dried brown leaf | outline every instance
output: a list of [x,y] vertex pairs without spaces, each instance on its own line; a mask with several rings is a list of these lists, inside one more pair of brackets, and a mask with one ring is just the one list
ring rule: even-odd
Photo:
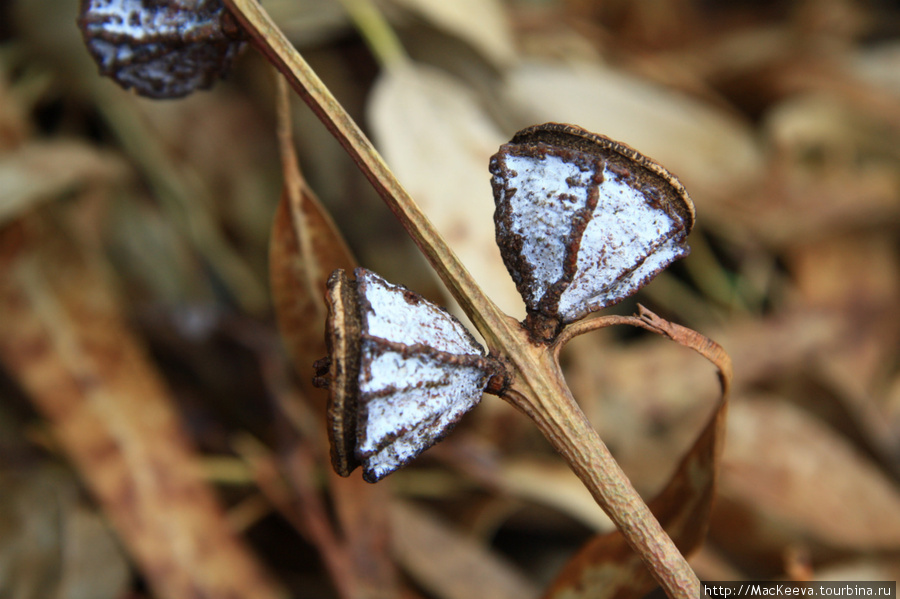
[[887,557],[883,558],[871,558],[835,564],[816,570],[814,579],[822,581],[895,581],[900,580],[900,564],[895,558]]
[[853,71],[863,80],[870,84],[891,92],[896,96],[900,96],[900,44],[896,41],[892,40],[866,48],[853,57]]
[[72,242],[66,231],[39,213],[3,228],[0,240],[0,359],[50,424],[66,454],[74,462],[156,593],[165,598],[200,596],[280,597],[280,592],[242,542],[231,532],[221,507],[203,479],[190,443],[184,434],[170,396],[123,317],[105,273],[102,261]]
[[504,5],[497,0],[458,0],[451,2],[440,0],[389,0],[389,4],[401,7],[418,15],[437,27],[467,42],[482,53],[486,58],[499,66],[511,63],[515,58],[515,50],[511,30],[506,17]]
[[324,298],[328,276],[336,269],[352,270],[356,262],[333,221],[306,182],[299,168],[293,142],[287,97],[282,92],[279,104],[279,134],[281,146],[284,183],[284,190],[275,215],[270,242],[270,274],[273,299],[281,335],[288,349],[305,391],[314,396],[321,393],[312,386],[313,362],[327,354],[324,337],[326,310]]
[[787,257],[786,262],[796,283],[796,299],[805,305],[830,311],[847,323],[840,341],[823,348],[809,370],[839,399],[849,418],[835,422],[843,431],[847,425],[858,427],[862,441],[880,455],[895,472],[900,472],[900,427],[888,401],[885,374],[894,362],[900,342],[900,321],[895,308],[900,299],[900,261],[894,236],[887,233],[868,233],[832,234],[825,238],[793,247]]
[[565,464],[557,461],[540,461],[532,459],[519,459],[505,462],[501,466],[499,483],[506,492],[516,497],[552,507],[578,520],[597,531],[610,531],[613,527],[612,521],[601,511],[597,509],[597,503],[583,484]]
[[536,596],[538,591],[530,581],[510,564],[475,541],[463,536],[424,511],[408,503],[394,502],[392,509],[392,547],[396,558],[416,581],[432,594],[443,599],[470,599],[474,597],[489,597],[493,599],[526,599]]
[[122,596],[129,579],[129,566],[120,548],[100,517],[79,503],[78,490],[72,476],[61,468],[42,466],[24,473],[1,472],[0,483],[4,491],[0,497],[0,587],[5,595],[22,599],[115,599]]
[[894,484],[867,459],[828,427],[787,402],[767,399],[737,402],[733,405],[728,430],[729,439],[723,459],[722,496],[743,505],[753,513],[776,526],[783,534],[816,540],[831,546],[859,550],[886,549],[896,550],[900,543],[900,493]]
[[0,197],[0,226],[23,214],[40,203],[54,199],[69,191],[76,191],[81,186],[106,183],[125,174],[125,165],[114,155],[99,151],[80,142],[58,141],[54,142],[30,142],[20,147],[14,152],[0,156],[0,187],[3,191]]

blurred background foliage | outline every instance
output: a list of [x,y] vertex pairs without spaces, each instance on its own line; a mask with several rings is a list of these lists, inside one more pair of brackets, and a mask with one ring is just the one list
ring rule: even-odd
[[[372,138],[396,173],[498,305],[520,318],[525,312],[494,246],[488,159],[518,128],[545,121],[570,122],[625,142],[677,173],[697,203],[698,225],[690,239],[693,253],[615,311],[631,313],[637,301],[720,342],[733,357],[736,377],[719,491],[708,542],[691,561],[702,579],[791,578],[898,580],[900,570],[900,9],[886,0],[651,0],[379,0],[375,5],[400,43],[393,47],[352,0],[266,0],[264,6]],[[100,368],[76,386],[86,394],[108,387],[112,404],[91,403],[99,427],[117,431],[110,407],[160,401],[177,421],[179,455],[159,462],[153,452],[167,441],[137,426],[118,440],[119,447],[140,446],[145,465],[199,463],[198,483],[222,506],[222,519],[203,523],[238,532],[235,542],[294,597],[364,596],[403,597],[536,596],[584,541],[611,525],[528,420],[497,399],[487,398],[446,441],[374,488],[330,475],[321,411],[325,399],[307,388],[313,370],[292,371],[278,338],[268,286],[269,232],[283,182],[276,132],[274,72],[248,47],[225,82],[184,100],[154,102],[135,97],[98,76],[76,29],[77,0],[13,0],[0,4],[0,261],[8,287],[0,315],[0,597],[139,598],[162,592],[123,550],[121,521],[93,501],[92,459],[66,427],[68,394],[42,387],[54,364],[76,359],[59,349],[72,335],[103,335],[108,351],[138,356],[140,377]],[[688,352],[640,335],[610,331],[577,339],[563,355],[573,393],[640,491],[649,498],[660,488],[714,406],[718,388],[710,366]],[[293,98],[293,133],[303,174],[338,225],[359,263],[442,304],[450,301],[422,258],[342,150],[301,102]],[[28,306],[46,306],[52,297],[72,318],[47,321],[44,370],[32,368],[36,348],[25,344]],[[109,295],[79,312],[65,297],[109,283]],[[23,261],[42,254],[47,285],[35,286]],[[128,386],[142,376],[160,383]]]

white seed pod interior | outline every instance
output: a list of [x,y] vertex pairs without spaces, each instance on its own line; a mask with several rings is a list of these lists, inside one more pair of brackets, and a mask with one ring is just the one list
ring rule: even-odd
[[360,386],[360,401],[357,455],[362,459],[367,480],[377,480],[404,464],[445,436],[463,415],[478,404],[490,374],[477,364],[466,365],[466,358],[456,363],[447,356],[435,356],[428,353],[410,355],[404,352],[384,348],[374,343],[363,341],[368,347],[363,349],[361,377],[365,379]]
[[694,209],[689,197],[677,179],[662,167],[624,145],[568,125],[548,124],[522,130],[491,159],[492,184],[496,202],[495,223],[503,259],[528,307],[529,325],[538,337],[547,339],[556,334],[559,325],[577,320],[588,313],[616,303],[635,292],[670,263],[689,254],[685,241],[694,221]]
[[461,354],[482,354],[482,348],[460,322],[448,312],[425,300],[419,295],[401,286],[392,285],[371,271],[359,268],[356,273],[360,297],[364,299],[362,316],[366,324],[366,334],[407,345],[424,344],[437,350]]
[[499,364],[484,356],[482,349],[460,322],[447,312],[401,286],[392,285],[370,271],[356,268],[356,281],[350,281],[342,271],[336,271],[329,282],[328,302],[330,310],[328,330],[330,357],[328,380],[330,388],[329,420],[333,462],[337,473],[347,476],[357,465],[362,465],[365,480],[374,482],[405,464],[446,435],[464,414],[478,403],[491,377],[500,371]]

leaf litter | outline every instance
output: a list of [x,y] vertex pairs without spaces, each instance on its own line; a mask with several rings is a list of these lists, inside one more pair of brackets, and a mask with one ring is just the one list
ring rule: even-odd
[[[5,425],[32,431],[0,448],[1,469],[23,480],[39,480],[47,463],[77,474],[82,507],[107,521],[129,558],[127,576],[82,578],[94,597],[184,596],[177,586],[203,584],[203,562],[177,561],[167,527],[195,513],[177,533],[182,544],[195,534],[227,555],[239,597],[258,584],[299,596],[384,597],[535,596],[570,575],[627,578],[629,553],[602,544],[603,518],[565,478],[565,469],[526,419],[490,397],[437,449],[375,486],[329,474],[322,395],[310,385],[313,360],[324,355],[319,289],[332,268],[388,264],[393,279],[444,305],[448,298],[370,194],[354,167],[324,144],[320,124],[295,114],[292,133],[306,178],[279,165],[274,80],[249,51],[226,82],[197,98],[158,106],[139,101],[101,82],[78,40],[72,0],[18,0],[0,31],[0,230],[3,241],[2,369]],[[700,3],[490,2],[456,13],[436,0],[396,1],[382,7],[411,54],[406,64],[380,67],[334,3],[280,3],[271,10],[378,143],[389,163],[496,302],[519,318],[524,310],[495,248],[487,159],[518,129],[544,121],[570,122],[629,144],[679,175],[698,206],[692,256],[638,293],[636,300],[723,343],[736,369],[713,512],[682,520],[685,538],[710,532],[693,563],[701,577],[895,579],[900,475],[900,316],[900,152],[897,9],[853,2]],[[645,498],[657,496],[708,422],[719,395],[711,368],[688,351],[617,329],[580,337],[562,353],[573,393]],[[50,539],[34,569],[19,569],[18,585],[35,593],[49,573],[73,572],[61,539]],[[230,458],[248,468],[246,478],[204,480],[190,464],[205,457]],[[0,521],[40,523],[48,508],[39,502],[4,501]],[[266,506],[236,536],[224,515],[250,503]],[[25,549],[3,534],[0,573],[21,564]],[[135,504],[123,505],[105,490],[132,478]],[[89,450],[108,435],[120,435],[106,458]],[[663,496],[659,514],[691,503]],[[452,572],[479,571],[479,588]],[[117,356],[127,364],[129,378],[106,361]],[[184,503],[165,504],[176,489],[185,489]],[[613,311],[634,312],[632,299]]]

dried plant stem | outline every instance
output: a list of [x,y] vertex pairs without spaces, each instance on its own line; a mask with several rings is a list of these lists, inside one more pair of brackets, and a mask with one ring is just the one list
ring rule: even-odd
[[553,348],[534,344],[519,323],[501,311],[483,292],[459,260],[394,176],[370,142],[329,91],[255,0],[225,0],[235,17],[251,36],[254,44],[278,69],[342,145],[405,228],[484,338],[492,354],[504,357],[511,367],[512,383],[504,397],[533,419],[553,445],[565,458],[646,564],[670,597],[684,599],[699,597],[703,594],[699,580],[630,483],[574,400],[560,372]]

